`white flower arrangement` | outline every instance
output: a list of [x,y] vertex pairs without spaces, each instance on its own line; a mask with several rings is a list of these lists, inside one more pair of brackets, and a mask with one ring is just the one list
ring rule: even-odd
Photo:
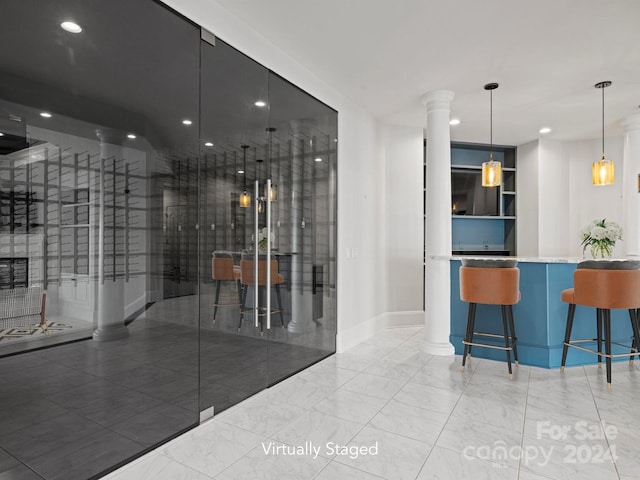
[[[267,247],[267,229],[268,228],[264,227],[258,231],[258,249],[262,251],[266,251]],[[275,241],[275,236],[274,232],[271,232],[271,243],[273,244]]]
[[583,256],[587,246],[590,246],[592,256],[595,258],[606,258],[610,257],[617,241],[622,239],[622,228],[615,222],[609,221],[608,223],[605,218],[601,220],[595,220],[581,229],[580,234],[582,240],[581,244],[583,247]]

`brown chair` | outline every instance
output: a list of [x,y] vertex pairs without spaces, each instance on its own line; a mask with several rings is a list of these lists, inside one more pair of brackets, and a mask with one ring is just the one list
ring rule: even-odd
[[[245,309],[248,287],[255,285],[254,266],[254,260],[252,255],[243,255],[240,264],[240,282],[243,288],[238,329],[240,331],[242,324],[244,313],[248,313],[254,311]],[[279,267],[278,262],[273,256],[270,261],[271,263],[271,287],[275,287],[277,300],[277,308],[271,310],[271,313],[279,313],[282,327],[285,326],[283,317],[280,285],[284,283],[284,276],[278,271]],[[267,282],[267,260],[264,255],[260,255],[258,262],[258,287],[265,289]],[[263,318],[266,314],[266,307],[262,307],[258,313],[260,325],[261,335],[263,332]],[[265,293],[270,295],[270,292]]]
[[[242,303],[241,285],[240,282],[241,275],[239,266],[234,265],[233,254],[230,252],[214,251],[212,259],[212,278],[216,284],[216,290],[214,304],[213,322],[215,323],[217,314],[218,307],[240,307]],[[233,282],[236,284],[238,303],[220,303],[220,295],[221,287],[223,282]]]
[[[565,369],[568,347],[572,347],[594,353],[598,356],[598,366],[601,367],[602,357],[606,359],[607,386],[611,389],[611,359],[617,357],[630,356],[630,362],[638,352],[637,343],[640,339],[638,316],[640,305],[640,262],[634,261],[623,262],[619,261],[599,262],[590,261],[579,264],[574,274],[574,287],[561,292],[562,301],[569,304],[561,365],[561,370]],[[628,309],[633,334],[633,338],[630,353],[624,353],[612,354],[611,328],[611,309]],[[576,305],[596,308],[596,323],[597,335],[595,339],[577,339],[571,340],[571,335]],[[596,341],[597,351],[578,344]],[[604,341],[605,353],[602,353],[602,345]],[[624,347],[628,346],[617,344]]]
[[[463,341],[464,347],[461,369],[464,369],[467,357],[471,355],[471,350],[473,346],[505,350],[510,380],[512,376],[511,353],[512,351],[515,362],[518,367],[517,341],[513,316],[512,306],[520,301],[519,282],[519,269],[514,265],[518,263],[514,260],[475,260],[464,262],[460,269],[460,296],[461,300],[469,303],[468,317],[465,337]],[[475,332],[475,318],[477,304],[501,305],[503,335],[479,332]],[[504,347],[494,343],[479,343],[474,341],[474,336],[504,338]]]

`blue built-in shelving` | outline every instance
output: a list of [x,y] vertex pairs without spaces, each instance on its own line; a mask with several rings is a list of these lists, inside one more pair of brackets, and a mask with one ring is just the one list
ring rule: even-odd
[[452,251],[456,254],[516,255],[516,147],[508,146],[492,146],[493,159],[502,163],[503,179],[501,187],[487,188],[481,186],[481,164],[489,160],[490,145],[463,143],[451,143],[452,182]]

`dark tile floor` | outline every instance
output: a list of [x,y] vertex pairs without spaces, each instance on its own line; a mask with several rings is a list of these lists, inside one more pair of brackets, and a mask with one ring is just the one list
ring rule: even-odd
[[328,351],[221,332],[162,322],[147,322],[132,328],[128,339],[105,343],[87,340],[22,354],[0,358],[0,480],[29,479],[85,479],[90,478],[197,424],[199,420],[199,411],[211,405],[219,412],[276,382],[327,356]]

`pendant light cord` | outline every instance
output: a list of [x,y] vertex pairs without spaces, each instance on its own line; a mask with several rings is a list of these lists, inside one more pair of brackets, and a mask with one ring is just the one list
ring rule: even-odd
[[242,148],[243,148],[244,166],[244,190],[246,193],[246,188],[247,182],[246,184],[247,172],[247,149],[248,147],[243,145]]
[[604,160],[605,156],[604,133],[604,88],[605,87],[601,88],[602,92],[602,157]]
[[490,90],[490,160],[492,161],[492,113],[492,96],[493,90]]

